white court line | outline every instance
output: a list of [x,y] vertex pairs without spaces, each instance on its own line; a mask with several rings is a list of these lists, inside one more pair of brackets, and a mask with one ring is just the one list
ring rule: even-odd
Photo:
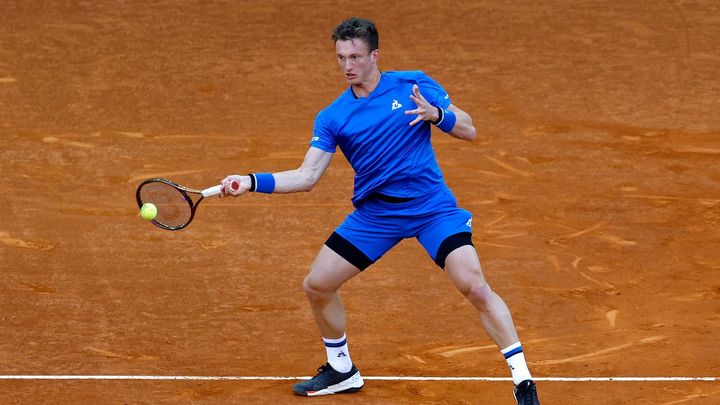
[[[0,375],[0,380],[192,380],[203,381],[264,380],[301,380],[310,379],[310,376],[287,377],[279,376],[171,376],[149,375]],[[534,381],[567,382],[668,382],[701,381],[715,382],[720,381],[720,377],[535,377]],[[513,381],[508,377],[459,377],[405,376],[362,376],[366,380],[402,381]]]

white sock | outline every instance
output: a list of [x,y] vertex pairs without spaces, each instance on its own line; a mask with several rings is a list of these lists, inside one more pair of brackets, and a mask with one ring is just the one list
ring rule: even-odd
[[345,333],[340,339],[330,339],[323,337],[323,341],[325,345],[328,361],[332,368],[339,372],[344,373],[349,372],[352,367],[352,361],[349,352],[346,337]]
[[506,348],[501,350],[501,352],[505,358],[511,370],[514,385],[517,385],[524,380],[533,379],[528,369],[524,356],[522,347],[520,342],[517,342]]

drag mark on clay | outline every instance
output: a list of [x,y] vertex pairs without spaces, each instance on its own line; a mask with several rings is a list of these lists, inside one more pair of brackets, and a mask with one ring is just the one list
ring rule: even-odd
[[612,284],[605,282],[603,282],[596,280],[585,273],[581,271],[580,270],[579,274],[586,279],[592,282],[602,288],[608,288],[614,290],[615,288]]
[[527,232],[523,232],[511,233],[500,231],[487,231],[486,234],[495,234],[497,239],[507,239],[514,238],[527,235]]
[[533,362],[530,364],[539,365],[546,365],[570,363],[604,356],[605,355],[621,351],[637,345],[649,344],[661,341],[666,338],[663,336],[654,336],[642,339],[640,341],[627,343],[620,345],[603,349],[597,351],[562,359],[544,360]]
[[548,258],[548,259],[553,266],[554,271],[557,273],[561,272],[562,271],[560,262],[557,257],[558,256],[553,255],[549,255]]
[[116,133],[122,135],[132,138],[143,138],[144,136],[144,134],[139,132],[128,132],[116,131]]
[[[158,135],[154,136],[150,135],[153,139],[159,140],[178,139],[206,139],[221,140],[227,138],[226,136],[210,134],[171,134],[167,135]],[[235,150],[246,152],[250,150],[246,148],[240,148],[236,147]]]
[[0,77],[0,83],[15,83],[17,80],[15,78],[11,77]]
[[499,217],[486,223],[485,223],[484,227],[488,228],[492,227],[503,220],[508,217],[508,214],[507,214],[503,212]]
[[713,206],[720,203],[720,199],[697,198],[689,197],[666,196],[664,195],[639,195],[636,194],[632,195],[627,195],[623,197],[632,198],[646,199],[659,200],[672,200],[681,201],[698,202],[704,205]]
[[33,283],[26,283],[16,282],[14,283],[20,286],[25,290],[41,294],[51,294],[57,292],[54,288],[47,286],[39,284]]
[[46,251],[54,249],[54,245],[46,243],[40,242],[32,242],[19,239],[11,237],[8,233],[4,232],[0,232],[0,242],[10,246],[20,248],[33,249],[42,251]]
[[426,361],[425,361],[419,357],[414,355],[405,355],[404,357],[411,360],[415,361],[422,364],[426,364]]
[[609,323],[611,328],[615,328],[616,324],[617,314],[620,312],[617,310],[611,310],[605,313],[606,317]]
[[143,354],[139,355],[131,355],[121,354],[105,350],[92,347],[86,347],[86,349],[97,354],[107,357],[112,358],[116,358],[128,360],[145,360],[143,361],[151,360],[155,360],[159,359],[155,356],[152,356]]
[[488,348],[494,348],[497,346],[483,346],[467,347],[454,349],[438,353],[437,354],[444,357],[452,357],[470,352],[481,350]]
[[707,398],[714,396],[720,392],[720,390],[716,390],[709,393],[696,392],[688,395],[684,398],[679,400],[669,402],[665,402],[660,405],[672,405],[684,403],[696,400],[696,399]]
[[512,177],[506,174],[503,174],[491,171],[483,170],[479,170],[476,172],[486,174],[491,176],[498,177],[507,178],[509,178]]
[[94,145],[82,142],[65,140],[61,140],[55,137],[48,136],[48,137],[41,138],[44,143],[52,143],[59,142],[64,145],[77,147],[82,148],[89,149],[94,147]]
[[[439,347],[426,351],[426,354],[431,355],[435,355],[445,357],[453,357],[458,355],[476,351],[489,350],[498,350],[498,347],[494,343],[489,345],[479,346],[445,346]],[[592,335],[607,335],[607,332],[599,332],[597,333],[587,334],[567,335],[524,340],[523,343],[528,344],[544,343],[544,342],[560,340],[571,340],[581,338],[586,338]],[[619,331],[616,330],[609,333],[616,333]]]
[[534,173],[521,170],[499,160],[486,155],[485,156],[486,158],[495,164],[508,171],[514,174],[524,177],[530,177],[534,176]]
[[509,223],[499,224],[507,218],[509,215],[502,211],[494,211],[500,213],[500,216],[483,224],[482,230],[484,234],[492,236],[499,239],[509,239],[527,235],[527,232],[523,231],[506,230],[502,230],[502,228],[517,227],[526,227],[535,224],[531,222],[515,221]]
[[494,247],[511,248],[516,249],[523,248],[520,246],[508,245],[496,243],[484,242],[473,242],[479,245],[489,246]]
[[297,159],[297,153],[294,151],[283,151],[279,152],[273,152],[268,154],[263,158],[270,159]]
[[606,233],[599,233],[598,236],[610,242],[623,246],[633,246],[637,245],[637,242],[629,240],[624,239],[618,236]]
[[692,146],[681,145],[683,146],[678,146],[671,148],[676,152],[692,153],[703,154],[708,154],[715,155],[720,154],[720,149]]
[[427,351],[427,354],[434,355],[438,355],[444,357],[452,357],[457,355],[475,351],[478,351],[490,349],[497,349],[497,345],[487,345],[485,346],[445,346],[437,348]]
[[[611,283],[599,280],[590,276],[586,273],[580,270],[580,264],[585,258],[568,252],[549,252],[547,257],[553,266],[556,273],[562,271],[562,264],[556,255],[559,254],[568,254],[575,257],[574,258],[571,264],[572,268],[581,276],[592,283],[601,288],[607,290],[607,292],[611,294],[617,292],[615,286]],[[589,266],[586,268],[595,273],[606,273],[609,271],[600,266]]]
[[573,233],[559,237],[558,239],[572,239],[592,232],[606,225],[606,221],[602,221],[598,223],[597,223],[586,229]]

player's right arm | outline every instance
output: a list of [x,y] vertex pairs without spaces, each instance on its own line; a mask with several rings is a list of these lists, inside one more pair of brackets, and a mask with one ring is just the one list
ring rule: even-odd
[[[289,193],[309,191],[315,186],[329,165],[334,154],[315,147],[310,147],[300,167],[296,169],[287,171],[272,173],[274,181],[274,186],[273,193]],[[231,175],[220,181],[223,187],[221,191],[221,196],[231,195],[236,197],[250,191],[252,186],[252,178],[248,175]],[[234,181],[238,182],[239,186],[237,190],[232,189],[231,184]]]

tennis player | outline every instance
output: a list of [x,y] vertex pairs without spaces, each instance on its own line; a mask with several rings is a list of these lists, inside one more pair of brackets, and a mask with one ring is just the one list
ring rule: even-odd
[[[437,82],[421,71],[379,71],[378,31],[372,21],[352,17],[339,24],[332,33],[339,65],[349,85],[348,89],[317,115],[309,149],[300,167],[290,171],[227,176],[223,181],[223,195],[239,196],[247,191],[265,193],[291,193],[311,190],[325,171],[339,146],[355,171],[353,203],[355,209],[332,233],[320,250],[303,285],[326,349],[327,363],[319,368],[315,378],[294,385],[293,390],[296,395],[311,396],[356,392],[363,387],[363,378],[351,359],[346,336],[346,320],[344,308],[337,291],[348,280],[358,275],[404,238],[416,238],[438,266],[444,270],[458,289],[476,309],[485,331],[498,346],[510,368],[514,384],[514,394],[519,404],[539,404],[536,392],[508,306],[486,283],[471,237],[472,213],[458,207],[454,196],[445,183],[431,144],[431,126],[461,140],[475,140],[476,134],[471,117],[452,103],[448,93]],[[238,181],[241,187],[234,191],[230,186],[231,181]]]

